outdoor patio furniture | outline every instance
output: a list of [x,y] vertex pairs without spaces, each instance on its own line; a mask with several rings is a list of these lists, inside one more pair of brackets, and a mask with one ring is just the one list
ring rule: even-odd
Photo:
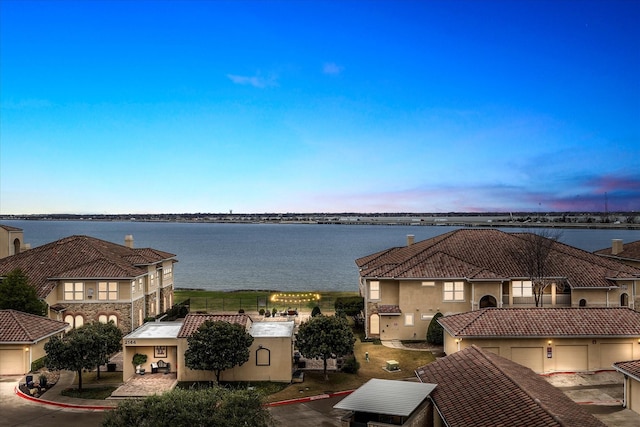
[[158,360],[157,363],[157,371],[164,370],[165,374],[171,373],[170,372],[170,363],[166,362],[163,360]]
[[152,364],[151,362],[151,372],[153,373],[157,373],[158,371],[158,363],[153,362]]

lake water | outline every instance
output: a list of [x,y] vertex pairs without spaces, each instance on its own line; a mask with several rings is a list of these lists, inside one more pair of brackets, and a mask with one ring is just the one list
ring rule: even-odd
[[[358,274],[355,259],[390,247],[406,245],[406,235],[413,234],[416,242],[459,228],[442,226],[330,225],[302,224],[241,224],[73,221],[43,221],[5,220],[2,224],[24,229],[24,241],[34,247],[72,235],[87,235],[124,245],[124,235],[133,234],[136,248],[150,247],[176,254],[179,263],[174,267],[175,287],[225,291],[242,289],[292,291],[308,290],[345,291],[358,291]],[[640,240],[640,230],[578,229],[562,229],[561,242],[589,251],[610,247],[612,239],[621,239],[625,242]],[[525,231],[517,228],[504,228],[503,231]]]

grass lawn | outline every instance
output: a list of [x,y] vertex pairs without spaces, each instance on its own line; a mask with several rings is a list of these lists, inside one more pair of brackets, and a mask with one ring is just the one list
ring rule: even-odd
[[[97,371],[91,371],[89,372],[83,372],[82,375],[83,387],[86,385],[91,385],[118,386],[122,384],[122,372],[109,372],[101,371],[100,375],[101,379],[97,379]],[[74,386],[78,387],[78,375],[76,374],[74,382]]]
[[[210,312],[219,311],[230,311],[237,312],[240,308],[250,312],[255,312],[262,308],[271,311],[274,307],[279,311],[285,310],[289,307],[304,311],[311,311],[317,304],[323,313],[333,313],[336,297],[357,296],[357,292],[302,291],[297,292],[263,291],[240,291],[232,292],[174,289],[174,299],[178,304],[189,298],[191,312],[202,311]],[[315,295],[319,295],[318,301]],[[261,301],[265,305],[260,305]]]
[[[291,384],[282,391],[267,396],[267,402],[274,402],[339,391],[352,390],[357,388],[372,378],[391,379],[415,378],[414,370],[435,360],[431,352],[396,349],[370,343],[364,343],[357,339],[355,345],[354,352],[360,364],[360,368],[357,374],[335,373],[329,372],[329,381],[325,381],[322,372],[313,372],[305,371],[304,382]],[[386,365],[386,360],[397,360],[400,366],[400,372],[388,372],[383,369]],[[369,353],[369,362],[365,362],[365,352]]]

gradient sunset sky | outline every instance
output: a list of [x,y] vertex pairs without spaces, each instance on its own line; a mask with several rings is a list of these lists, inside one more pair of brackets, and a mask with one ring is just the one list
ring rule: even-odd
[[605,199],[610,211],[640,211],[640,1],[508,1],[316,1],[143,1],[58,1],[0,0],[0,214],[70,213],[112,213],[413,212],[604,211]]

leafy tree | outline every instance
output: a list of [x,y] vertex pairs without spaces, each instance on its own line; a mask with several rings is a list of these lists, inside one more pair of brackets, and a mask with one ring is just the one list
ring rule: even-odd
[[442,317],[443,317],[443,313],[438,312],[432,318],[427,331],[426,341],[431,344],[438,345],[442,345],[444,341],[444,330],[442,326],[437,320]]
[[62,337],[53,337],[45,344],[44,349],[46,353],[46,359],[45,364],[49,369],[60,370],[68,370],[75,371],[78,375],[78,390],[82,392],[82,373],[83,369],[91,369],[100,364],[103,344],[99,341],[100,337],[87,325],[75,330],[74,330]]
[[336,300],[334,305],[336,312],[341,312],[348,316],[356,317],[360,315],[364,309],[364,298],[360,296],[355,296],[351,297],[338,297]]
[[355,339],[352,331],[347,322],[344,318],[337,316],[327,316],[322,315],[311,318],[300,325],[296,338],[296,345],[302,355],[306,358],[320,358],[324,361],[323,368],[325,380],[328,380],[327,367],[327,360],[330,358],[342,357],[353,353]]
[[249,348],[253,342],[253,337],[247,332],[243,326],[223,321],[206,321],[187,339],[188,347],[185,353],[185,365],[191,369],[214,371],[218,384],[220,380],[221,371],[242,365],[249,360]]
[[192,391],[177,389],[158,395],[154,395],[141,400],[126,400],[119,404],[116,409],[107,413],[102,426],[107,427],[126,427],[130,426],[147,427],[157,427],[204,426],[213,425],[223,427],[250,426],[261,427],[269,427],[274,426],[274,422],[268,409],[263,406],[260,396],[256,391],[240,390],[228,390],[218,387],[208,389]]
[[95,322],[85,325],[86,332],[94,335],[99,343],[97,347],[98,354],[97,371],[97,379],[100,379],[100,366],[109,362],[109,356],[121,350],[122,348],[122,339],[123,335],[121,330],[117,327],[113,321],[107,323]]
[[543,307],[543,296],[544,292],[550,285],[554,283],[561,288],[564,284],[558,282],[558,278],[550,278],[551,266],[553,262],[553,247],[562,235],[562,232],[557,230],[541,229],[534,232],[524,233],[519,236],[522,240],[520,245],[516,248],[513,254],[517,262],[519,262],[529,280],[530,279],[536,307]]
[[10,309],[42,316],[46,314],[46,304],[41,301],[37,296],[35,288],[29,285],[28,278],[19,268],[9,273],[5,278],[0,281],[0,309]]
[[320,307],[316,305],[312,310],[311,315],[311,317],[315,317],[319,315],[321,315],[321,311]]

